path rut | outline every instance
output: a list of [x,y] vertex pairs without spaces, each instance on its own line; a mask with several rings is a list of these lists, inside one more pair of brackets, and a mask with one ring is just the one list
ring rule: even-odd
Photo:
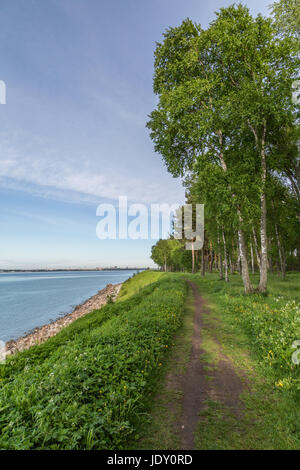
[[[189,362],[185,374],[182,375],[170,374],[167,381],[181,390],[183,396],[181,405],[182,409],[181,416],[176,423],[176,431],[179,435],[181,443],[181,449],[190,450],[195,449],[194,434],[200,420],[199,414],[201,410],[206,409],[206,402],[209,398],[220,402],[231,409],[238,417],[242,411],[240,396],[243,390],[244,386],[240,378],[235,371],[232,363],[228,357],[221,352],[217,369],[208,372],[205,361],[200,359],[203,353],[201,331],[203,327],[203,313],[209,313],[204,300],[200,295],[196,284],[190,281],[187,281],[194,294],[194,320],[191,353]],[[210,379],[206,378],[209,374]]]

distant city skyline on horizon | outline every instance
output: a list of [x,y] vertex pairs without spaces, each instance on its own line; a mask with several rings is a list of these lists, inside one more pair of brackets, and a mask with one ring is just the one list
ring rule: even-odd
[[[59,268],[57,267],[49,267],[25,268],[21,269],[16,268],[8,269],[0,267],[0,273],[11,272],[43,272],[64,271],[102,271],[125,270],[139,270],[150,269],[151,267],[146,265],[142,266],[105,266],[101,267],[97,266],[90,266],[82,267],[74,265],[72,268],[72,266]],[[153,264],[154,270],[157,266]]]

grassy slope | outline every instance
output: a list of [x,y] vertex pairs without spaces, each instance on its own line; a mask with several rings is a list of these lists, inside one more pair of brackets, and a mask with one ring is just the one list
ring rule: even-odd
[[202,278],[198,275],[163,274],[155,272],[143,272],[124,284],[117,302],[85,316],[42,345],[17,355],[0,368],[0,447],[13,449],[44,448],[62,449],[71,448],[146,448],[175,449],[181,447],[174,428],[181,410],[181,392],[168,384],[165,377],[170,370],[184,373],[189,360],[193,327],[193,299],[190,292],[186,302],[186,286],[183,278],[189,277],[199,285],[200,291],[210,305],[211,315],[204,314],[203,345],[205,353],[198,359],[204,361],[208,371],[219,367],[220,354],[226,354],[240,375],[247,378],[249,388],[242,395],[243,413],[238,419],[215,400],[210,400],[200,416],[195,442],[198,449],[223,449],[300,448],[299,407],[299,368],[291,364],[291,342],[300,338],[299,323],[299,308],[294,302],[299,301],[299,274],[290,275],[285,283],[273,276],[270,280],[270,296],[243,296],[239,276],[233,276],[230,284],[217,280],[217,276],[209,275]]
[[[216,275],[208,275],[203,278],[198,275],[189,277],[199,285],[201,294],[205,297],[210,307],[210,314],[204,313],[204,327],[202,333],[204,354],[198,359],[204,361],[208,373],[207,380],[212,380],[210,372],[220,367],[220,357],[226,355],[233,365],[236,372],[247,384],[241,398],[242,414],[238,417],[216,400],[209,400],[199,416],[199,424],[195,436],[195,444],[198,449],[300,449],[299,378],[299,367],[292,364],[291,359],[293,340],[300,339],[299,318],[299,274],[290,274],[284,283],[275,276],[270,277],[269,296],[243,296],[240,278],[233,275],[230,284],[218,280]],[[142,439],[136,444],[136,448],[145,448],[176,449],[179,445],[175,423],[181,408],[181,391],[172,389],[166,380],[162,378],[159,394],[154,402],[150,423],[144,430]],[[183,326],[178,336],[171,356],[165,367],[166,371],[176,372],[179,364],[186,364],[189,358],[189,349],[192,330],[192,319],[191,300],[190,296]]]
[[5,365],[0,365],[0,449],[60,449],[123,448],[127,440],[135,431],[135,424],[147,410],[148,399],[156,385],[166,355],[175,332],[181,323],[186,294],[185,282],[167,275],[159,282],[154,282],[158,273],[143,273],[127,283],[129,292],[141,291],[126,299],[121,302],[112,303],[78,320],[45,343],[10,358]]
[[146,271],[141,272],[137,275],[135,275],[131,278],[126,281],[122,286],[117,301],[124,300],[128,299],[128,298],[137,293],[146,286],[159,280],[163,273],[156,271],[150,271],[146,270]]

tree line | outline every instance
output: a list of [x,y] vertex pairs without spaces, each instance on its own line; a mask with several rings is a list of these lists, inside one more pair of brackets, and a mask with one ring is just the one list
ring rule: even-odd
[[[187,203],[201,203],[205,205],[205,239],[203,249],[199,252],[184,250],[184,241],[176,240],[172,233],[169,240],[160,240],[152,249],[152,258],[162,269],[211,271],[215,269],[228,281],[231,273],[238,271],[242,276],[245,292],[267,292],[268,271],[280,271],[283,279],[287,269],[299,269],[300,263],[299,223],[300,219],[299,194],[300,177],[299,156],[299,104],[300,100],[299,59],[300,3],[295,0],[281,0],[273,5],[270,17],[252,16],[248,8],[240,4],[220,9],[207,29],[189,19],[184,20],[180,26],[168,29],[163,36],[163,41],[156,46],[154,68],[154,91],[158,98],[158,104],[151,114],[147,125],[156,150],[162,157],[168,171],[175,177],[183,177]],[[258,287],[253,286],[249,275],[257,270],[260,274]]]

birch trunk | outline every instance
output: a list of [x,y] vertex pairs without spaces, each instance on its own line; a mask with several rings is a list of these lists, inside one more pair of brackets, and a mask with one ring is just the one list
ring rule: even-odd
[[[248,293],[254,292],[250,281],[249,274],[247,256],[247,252],[245,244],[244,236],[242,227],[243,221],[240,209],[237,203],[237,211],[239,222],[239,231],[238,229],[239,240],[240,252],[242,268],[242,276],[244,287],[245,292]],[[222,168],[226,173],[227,167],[226,163],[224,159],[223,148],[223,136],[222,129],[218,131],[220,150],[220,161]],[[232,197],[236,200],[236,196],[233,192]]]
[[254,227],[252,227],[253,238],[254,240],[254,245],[256,257],[259,270],[260,270],[261,263],[260,254],[259,254],[257,238],[256,233]]
[[224,248],[224,258],[225,276],[225,281],[228,282],[229,282],[228,269],[227,249],[226,245],[226,241],[224,231],[222,231],[222,235]]
[[241,269],[241,261],[240,248],[239,239],[238,237],[238,242],[237,249],[238,253],[237,260],[237,271],[239,274],[240,275],[242,274]]
[[[266,159],[264,146],[264,136],[262,141],[261,154],[262,176],[262,182],[261,205],[261,226],[260,230],[261,240],[261,258],[260,281],[258,288],[259,292],[263,293],[267,291],[267,278],[268,274],[267,272],[268,268],[267,245],[267,216],[266,195],[266,191],[265,191],[267,171],[266,164]],[[265,137],[265,128],[264,130],[264,135]]]
[[223,280],[223,269],[222,256],[220,246],[220,239],[218,234],[218,251],[219,257],[218,255],[219,272],[219,276],[220,280]]
[[252,241],[250,241],[250,246],[251,260],[252,274],[256,273],[255,272],[254,265],[254,259],[253,248]]
[[240,210],[241,209],[238,209],[238,213],[240,225],[240,227],[238,231],[239,247],[242,269],[242,276],[244,287],[245,292],[246,294],[251,293],[253,292],[253,288],[250,281],[248,265],[247,256],[246,246],[245,242],[244,233],[241,227],[243,222],[242,216]]
[[263,129],[261,138],[259,137],[257,129],[248,121],[249,126],[251,129],[255,138],[256,148],[260,155],[261,163],[261,184],[262,184],[260,201],[261,205],[260,229],[261,249],[260,276],[260,280],[258,288],[258,291],[262,293],[266,292],[267,288],[267,274],[268,267],[267,248],[267,217],[266,194],[266,186],[267,170],[265,149],[266,127],[266,122],[263,123]]

